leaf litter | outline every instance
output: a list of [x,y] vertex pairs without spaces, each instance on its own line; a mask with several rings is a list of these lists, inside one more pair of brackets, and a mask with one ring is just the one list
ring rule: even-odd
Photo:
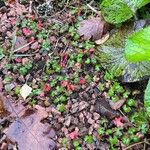
[[88,40],[92,38],[95,41],[100,40],[107,32],[108,28],[106,22],[100,17],[94,17],[96,18],[92,18],[87,20],[83,20],[81,23],[81,25],[77,32],[79,33],[79,35],[83,36],[85,40]]
[[[52,103],[53,99],[49,95],[49,93],[53,92],[55,87],[51,86],[51,81],[55,79],[55,75],[44,76],[41,72],[39,76],[39,67],[38,63],[41,64],[41,59],[45,63],[49,58],[53,60],[53,54],[48,56],[49,48],[44,55],[45,50],[44,47],[47,43],[42,46],[42,38],[38,42],[35,37],[36,46],[32,49],[37,50],[34,58],[29,57],[28,60],[33,60],[34,65],[31,71],[28,75],[20,75],[17,70],[16,72],[11,69],[6,69],[4,65],[1,70],[2,74],[1,78],[5,77],[8,71],[10,76],[16,77],[12,81],[17,86],[8,93],[6,98],[12,97],[14,101],[6,100],[8,107],[4,106],[4,100],[0,101],[2,104],[0,110],[6,110],[10,112],[9,119],[11,123],[3,133],[5,133],[11,142],[15,142],[19,149],[40,149],[54,149],[57,144],[57,149],[65,149],[66,146],[69,150],[73,148],[71,143],[75,140],[80,140],[81,143],[77,144],[92,150],[107,145],[105,149],[108,149],[108,139],[105,143],[106,136],[111,138],[111,135],[98,135],[97,131],[104,123],[105,131],[110,129],[114,132],[117,126],[125,129],[124,117],[119,118],[122,114],[117,111],[123,104],[125,100],[121,99],[117,102],[110,103],[105,97],[99,97],[103,92],[94,87],[89,86],[88,79],[83,74],[94,74],[93,81],[96,85],[104,80],[102,70],[95,72],[91,65],[86,65],[81,62],[74,62],[76,63],[73,70],[66,68],[69,63],[70,53],[68,56],[60,57],[60,63],[63,70],[61,70],[66,77],[71,76],[73,71],[77,72],[78,68],[82,70],[79,80],[77,85],[73,83],[72,79],[59,81],[59,85],[72,95],[67,98],[68,102],[64,103],[61,107],[57,107]],[[81,24],[81,28],[77,31],[85,39],[91,39],[95,41],[95,43],[100,45],[104,43],[110,36],[108,32],[106,23],[99,17],[94,17],[96,18],[85,20]],[[30,28],[22,27],[17,37],[19,42],[15,44],[15,49],[22,53],[26,52],[32,48],[27,41],[30,41],[30,34],[34,31]],[[74,24],[75,17],[74,17],[65,10],[58,20],[56,16],[55,21],[60,21],[61,25],[65,26],[64,19],[70,19],[70,24]],[[22,6],[24,12],[19,13],[13,10],[9,15],[12,14],[11,24],[12,25],[16,25],[15,17],[18,15],[23,15],[27,13]],[[60,46],[61,49],[67,49],[70,51],[70,45],[71,47],[71,51],[74,50],[71,39],[68,43],[67,48],[60,45],[63,43],[61,40],[56,43],[56,48]],[[90,144],[85,143],[84,136],[89,134],[94,138],[94,143]],[[89,48],[87,43],[87,48],[89,52],[88,58],[94,63],[93,59],[95,48]],[[26,65],[29,63],[23,63],[26,57],[11,63],[16,66],[22,65]],[[30,84],[30,89],[28,85],[19,95],[16,89],[22,87],[26,81]],[[43,20],[41,26],[39,22],[38,33],[45,27],[45,20]],[[34,15],[29,14],[25,16],[25,21],[29,15],[33,22],[38,23],[35,19]],[[56,34],[52,35],[56,40],[50,44],[54,44],[60,36],[56,30]],[[64,33],[60,35],[67,39],[71,37],[68,32],[66,37],[65,33]],[[119,137],[117,142],[121,144],[121,148],[125,147]],[[4,91],[5,83],[1,85],[0,84],[2,92]],[[106,116],[108,124],[103,120]],[[34,93],[38,95],[29,97],[29,96]],[[78,10],[78,16],[80,16],[81,10]],[[46,32],[47,35],[51,37],[51,31],[50,34]],[[64,14],[70,14],[68,18]],[[79,45],[82,39],[78,39]],[[98,26],[95,28],[94,22]],[[11,39],[11,31],[9,35]],[[44,64],[42,68],[46,68]],[[22,101],[21,94],[24,99]],[[23,51],[25,47],[27,50]],[[61,20],[62,15],[64,18]],[[34,89],[31,91],[31,87]],[[82,96],[82,90],[84,91]],[[49,109],[45,109],[46,106]],[[63,140],[65,136],[66,140]],[[63,142],[67,140],[67,143]],[[117,148],[120,148],[117,144]],[[50,50],[54,48],[51,47]],[[80,48],[84,49],[85,47]]]
[[30,150],[32,146],[32,150],[42,150],[40,149],[48,150],[52,150],[56,147],[56,143],[51,139],[51,134],[50,134],[52,129],[50,125],[46,123],[42,123],[41,121],[49,116],[45,109],[40,106],[35,106],[35,108],[30,110],[31,109],[26,109],[23,114],[20,118],[18,118],[10,125],[8,129],[5,130],[5,133],[8,139],[10,139],[10,141],[14,143],[14,142],[18,144],[18,146],[19,150]]

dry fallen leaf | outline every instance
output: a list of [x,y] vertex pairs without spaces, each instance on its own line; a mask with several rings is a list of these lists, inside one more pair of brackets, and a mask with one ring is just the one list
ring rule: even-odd
[[31,94],[32,88],[30,87],[26,84],[24,84],[20,90],[20,93],[24,100],[28,97],[26,96],[29,96],[30,92]]
[[109,104],[107,100],[104,98],[99,98],[96,102],[96,111],[102,115],[106,117],[111,119],[120,115],[118,111],[112,109]]
[[[15,51],[16,49],[21,49],[18,52],[20,52],[23,53],[29,50],[29,46],[26,40],[25,40],[25,38],[21,36],[19,36],[16,38],[16,43],[15,43]],[[25,45],[27,45],[26,47]],[[24,46],[25,46],[25,47]]]
[[94,41],[101,39],[103,36],[104,35],[107,33],[107,27],[106,23],[102,18],[98,17],[94,18],[93,18],[86,20],[85,20],[81,22],[81,26],[78,31],[77,31],[79,35],[84,36],[85,41],[86,40],[90,40],[89,39],[93,38],[93,40],[96,40]]
[[8,112],[6,108],[5,109],[5,104],[4,103],[5,99],[0,93],[0,118],[3,118],[7,116],[8,114]]
[[111,99],[109,102],[110,106],[113,110],[117,110],[121,108],[121,107],[124,103],[126,100],[127,99],[121,99],[116,102],[113,102]]
[[42,107],[37,105],[36,107],[35,105],[35,109],[27,109],[22,116],[12,123],[9,127],[5,132],[6,135],[9,140],[10,138],[10,141],[14,143],[14,142],[17,143],[18,147],[19,150],[52,150],[56,148],[56,143],[51,139],[55,137],[55,133],[53,129],[51,128],[49,124],[40,122],[44,119],[48,117],[48,113],[46,112],[45,108]]

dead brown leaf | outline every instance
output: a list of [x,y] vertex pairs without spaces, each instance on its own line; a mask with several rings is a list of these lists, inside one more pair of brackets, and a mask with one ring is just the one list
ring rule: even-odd
[[8,114],[8,112],[6,108],[5,107],[4,102],[5,100],[3,96],[1,94],[0,97],[0,119],[6,117]]
[[45,124],[40,121],[49,116],[45,109],[40,106],[36,106],[35,109],[29,110],[31,109],[27,109],[20,119],[19,118],[11,124],[7,130],[5,132],[9,140],[10,139],[14,144],[14,142],[18,144],[18,146],[19,150],[54,150],[52,149],[56,148],[56,143],[52,140],[51,131],[52,130],[49,124]]
[[99,17],[94,17],[96,18],[90,18],[92,19],[85,20],[81,22],[81,26],[78,31],[77,31],[79,35],[84,36],[85,41],[86,40],[90,40],[89,39],[93,38],[93,40],[96,40],[94,41],[101,39],[103,36],[104,35],[107,33],[107,27],[106,23],[103,19]]
[[119,112],[115,110],[113,110],[110,106],[108,101],[103,98],[99,98],[96,102],[96,108],[97,112],[106,117],[111,119],[117,116],[119,116]]
[[116,102],[113,102],[111,99],[109,102],[110,106],[113,110],[117,110],[121,108],[121,107],[124,103],[126,100],[127,99],[121,99]]

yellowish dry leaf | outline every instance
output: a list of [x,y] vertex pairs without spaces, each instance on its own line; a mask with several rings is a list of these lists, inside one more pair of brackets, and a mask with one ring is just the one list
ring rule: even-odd
[[30,87],[26,84],[24,84],[20,90],[20,93],[24,100],[28,97],[26,96],[29,96],[30,92],[31,94],[32,88]]

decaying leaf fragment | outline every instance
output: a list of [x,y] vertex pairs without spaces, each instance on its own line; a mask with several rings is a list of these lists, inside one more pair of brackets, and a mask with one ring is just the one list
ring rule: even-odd
[[124,103],[125,103],[126,99],[121,99],[116,102],[113,102],[111,99],[109,102],[110,106],[113,110],[117,110],[121,108]]
[[19,150],[52,150],[56,148],[56,144],[53,140],[52,138],[54,138],[55,134],[53,130],[50,126],[50,125],[45,123],[45,124],[40,121],[44,119],[47,117],[48,117],[48,113],[46,112],[45,108],[42,107],[37,105],[36,107],[35,105],[35,109],[31,110],[29,109],[25,110],[24,114],[10,125],[8,129],[5,131],[5,135],[6,133],[8,140],[9,138],[11,142],[16,143],[17,143],[18,147]]
[[103,36],[104,35],[107,33],[107,29],[108,29],[105,21],[100,17],[96,17],[94,18],[90,18],[92,19],[85,20],[81,22],[81,27],[77,30],[79,31],[77,31],[80,36],[84,36],[84,39],[87,40],[91,39],[91,38],[95,41],[101,39]]
[[0,97],[0,119],[8,115],[8,111],[5,106],[4,102],[5,100],[3,96],[1,94]]
[[104,98],[99,98],[96,103],[96,108],[97,112],[104,116],[106,116],[106,117],[111,119],[116,117],[120,115],[118,111],[112,109],[109,104],[107,100]]
[[29,96],[30,92],[31,94],[32,88],[30,87],[26,84],[24,84],[20,90],[20,93],[24,100],[28,97],[26,96]]

